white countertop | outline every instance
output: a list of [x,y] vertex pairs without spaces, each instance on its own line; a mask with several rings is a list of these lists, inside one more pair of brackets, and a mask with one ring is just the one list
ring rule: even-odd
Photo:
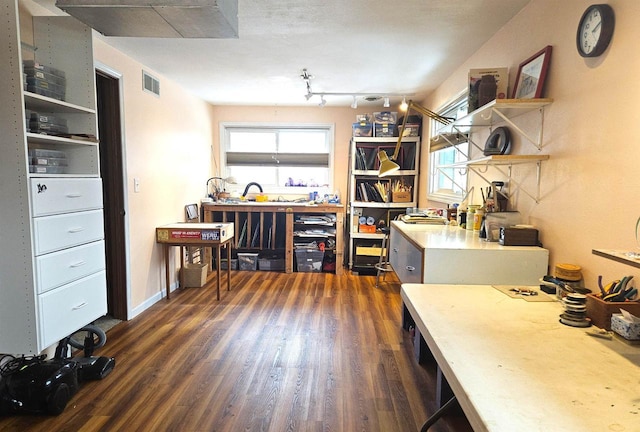
[[640,347],[630,346],[618,340],[605,340],[586,335],[590,329],[572,328],[558,322],[562,308],[558,302],[532,302],[510,297],[489,285],[441,285],[403,284],[401,293],[403,300],[452,388],[475,431],[525,432],[640,431]]
[[472,249],[493,250],[539,250],[539,246],[503,246],[496,242],[489,242],[479,238],[479,233],[460,228],[459,226],[441,225],[417,224],[408,224],[401,221],[392,221],[392,225],[405,234],[406,237],[417,247],[423,249]]

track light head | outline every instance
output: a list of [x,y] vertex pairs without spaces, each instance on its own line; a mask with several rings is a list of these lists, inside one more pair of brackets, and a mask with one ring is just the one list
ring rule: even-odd
[[402,111],[406,111],[408,107],[408,105],[406,101],[406,97],[405,99],[404,95],[401,103],[399,107],[400,110]]

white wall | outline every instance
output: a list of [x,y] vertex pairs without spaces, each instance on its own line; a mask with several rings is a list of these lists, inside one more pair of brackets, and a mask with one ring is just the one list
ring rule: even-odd
[[[131,291],[129,302],[130,315],[136,314],[158,299],[164,291],[164,270],[162,248],[155,243],[155,226],[184,220],[184,205],[199,201],[206,191],[205,184],[211,173],[212,122],[210,105],[195,97],[154,71],[144,68],[160,80],[160,98],[142,91],[142,75],[143,65],[109,46],[98,35],[94,41],[95,60],[122,74],[124,113],[123,111],[126,185],[129,232],[128,245],[130,252]],[[134,179],[139,179],[140,188],[138,194],[134,190]],[[178,276],[172,271],[173,284]],[[171,256],[177,258],[176,247]]]
[[[578,22],[584,10],[594,2],[587,0],[533,0],[465,63],[425,101],[426,106],[437,107],[465,87],[469,68],[506,66],[510,67],[510,84],[514,82],[519,63],[548,44],[553,48],[545,95],[555,101],[545,110],[543,154],[550,154],[550,160],[542,164],[541,199],[539,205],[521,193],[516,198],[516,208],[525,216],[525,220],[540,229],[542,242],[550,251],[552,273],[556,263],[567,262],[582,266],[587,288],[596,289],[597,275],[602,274],[606,280],[639,273],[637,269],[592,255],[592,248],[639,250],[635,238],[635,223],[640,214],[640,190],[638,178],[640,151],[637,138],[640,131],[640,111],[634,106],[640,93],[640,80],[636,79],[640,64],[636,42],[640,39],[640,28],[635,23],[640,14],[640,3],[635,0],[614,0],[608,2],[616,13],[616,27],[611,45],[600,58],[584,59],[577,53],[575,40]],[[535,179],[528,167],[516,166],[513,172],[531,186]],[[536,149],[517,140],[513,153],[536,153]],[[528,114],[522,120],[526,126],[534,121],[535,114]],[[475,177],[473,182],[479,186],[485,185]],[[482,199],[476,193],[476,204]]]

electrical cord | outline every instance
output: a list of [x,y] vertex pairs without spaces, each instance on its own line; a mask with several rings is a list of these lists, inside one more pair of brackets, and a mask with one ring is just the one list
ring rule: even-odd
[[15,357],[11,355],[5,354],[0,357],[0,376],[5,377],[10,375],[30,365],[38,363],[42,363],[47,356],[44,354],[36,356],[27,356]]

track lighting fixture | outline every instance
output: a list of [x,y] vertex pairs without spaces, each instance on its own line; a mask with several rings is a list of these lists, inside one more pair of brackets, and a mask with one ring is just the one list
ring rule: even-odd
[[358,107],[357,98],[361,98],[367,102],[375,102],[383,99],[384,108],[390,108],[390,97],[403,97],[403,101],[406,111],[406,102],[404,98],[407,95],[388,93],[370,93],[348,92],[313,92],[311,88],[311,80],[315,77],[310,74],[305,67],[300,74],[300,78],[305,82],[306,88],[305,100],[310,101],[315,95],[320,97],[319,107],[325,106],[327,102],[324,96],[348,97],[352,98],[351,108],[355,109]]

